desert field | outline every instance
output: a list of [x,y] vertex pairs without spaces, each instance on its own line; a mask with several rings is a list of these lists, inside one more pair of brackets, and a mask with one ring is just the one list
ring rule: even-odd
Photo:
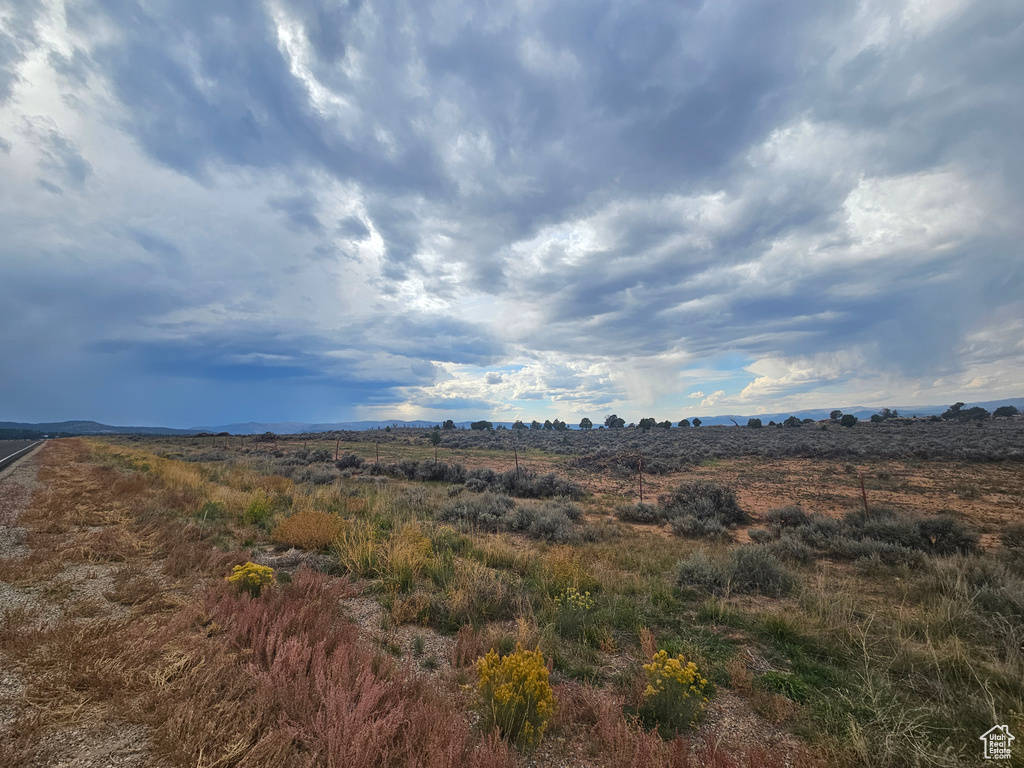
[[731,427],[557,431],[388,430],[289,436],[115,437],[51,440],[0,475],[0,764],[16,766],[754,766],[951,766],[981,764],[979,737],[997,723],[1024,733],[1024,419],[1002,419],[976,425],[905,420],[846,428],[827,423],[786,429]]

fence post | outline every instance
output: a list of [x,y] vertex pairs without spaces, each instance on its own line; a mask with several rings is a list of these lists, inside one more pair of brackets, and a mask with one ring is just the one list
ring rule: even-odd
[[642,452],[639,456],[639,486],[640,504],[643,505],[643,484],[642,461]]

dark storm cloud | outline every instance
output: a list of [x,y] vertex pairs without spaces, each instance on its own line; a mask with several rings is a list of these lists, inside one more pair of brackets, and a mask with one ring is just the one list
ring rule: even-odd
[[[1019,39],[1024,9],[994,0],[944,5],[783,2],[565,2],[452,4],[391,2],[169,3],[91,0],[63,9],[71,36],[57,44],[34,4],[11,5],[0,38],[0,129],[16,141],[0,143],[5,180],[25,208],[1,222],[18,244],[16,276],[1,291],[25,309],[22,341],[0,332],[6,348],[45,338],[63,323],[76,324],[65,353],[153,377],[178,375],[276,399],[288,384],[328,402],[339,391],[356,403],[403,402],[421,408],[483,410],[494,396],[604,405],[629,396],[634,363],[666,368],[666,392],[682,357],[700,362],[728,355],[738,378],[744,361],[857,354],[871,376],[950,377],[1014,353],[1013,326],[1024,292],[1018,211],[1024,200],[1024,50]],[[13,104],[32,52],[51,69],[60,98],[24,103],[70,105],[77,118]],[[515,361],[544,368],[528,381],[486,373]],[[803,392],[826,375],[813,371],[763,385]],[[551,360],[619,366],[586,376]],[[478,387],[447,372],[454,365],[478,369]]]
[[[269,14],[244,2],[221,6],[214,20],[197,3],[175,3],[168,19],[129,3],[100,2],[113,19],[132,18],[119,41],[94,53],[133,115],[128,127],[156,159],[189,174],[204,174],[212,161],[252,166],[309,164],[382,193],[413,192],[449,202],[455,216],[500,217],[502,235],[471,256],[475,265],[506,239],[527,235],[540,223],[557,220],[612,182],[621,190],[657,191],[697,181],[731,162],[736,152],[769,129],[789,99],[796,66],[803,49],[799,36],[814,5],[798,2],[750,7],[745,13],[719,19],[697,6],[655,5],[639,10],[588,4],[542,10],[536,18],[511,19],[490,29],[455,23],[445,31],[426,6],[383,5],[374,8],[375,28],[370,32],[358,6],[330,10],[285,6],[302,21],[312,49],[311,73],[357,106],[356,126],[340,135],[331,119],[313,109],[301,82],[291,74]],[[435,139],[414,128],[416,122],[434,123],[439,99],[459,106],[459,124],[437,128],[485,132],[493,147],[493,168],[476,194],[457,196]],[[375,212],[393,264],[388,277],[400,279],[416,266],[412,257],[420,243],[418,223],[382,201]],[[520,48],[535,38],[540,46],[555,46],[577,62],[575,76],[525,69]],[[408,94],[409,67],[420,62],[426,69],[427,97]],[[501,284],[502,265],[492,261],[475,268],[478,287]],[[498,189],[493,182],[520,173],[532,180],[521,192]],[[366,72],[355,80],[341,66],[346,55],[355,53]],[[397,149],[392,161],[373,130],[382,127]],[[690,37],[705,35],[699,60],[684,49]]]
[[441,362],[483,365],[499,360],[504,347],[486,331],[471,324],[456,318],[412,313],[407,313],[396,317],[379,317],[372,322],[354,326],[349,333],[349,338],[364,339],[375,347],[383,349],[393,354]]
[[139,138],[145,148],[159,161],[189,175],[202,176],[217,162],[256,167],[303,165],[321,167],[341,178],[367,180],[389,189],[435,189],[440,182],[429,154],[414,146],[407,149],[401,166],[390,162],[365,134],[352,141],[336,132],[333,123],[311,106],[301,81],[291,74],[288,61],[278,46],[276,29],[267,8],[238,0],[220,4],[215,15],[210,14],[208,5],[194,0],[171,4],[163,15],[128,0],[96,0],[95,9],[121,28],[120,40],[94,50],[94,59],[108,76],[131,114],[125,127]]

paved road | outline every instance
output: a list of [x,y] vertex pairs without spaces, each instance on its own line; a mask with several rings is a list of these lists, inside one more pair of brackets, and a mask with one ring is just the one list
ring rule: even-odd
[[0,468],[6,466],[9,458],[12,461],[18,459],[14,456],[26,448],[42,441],[30,440],[2,440],[0,443]]

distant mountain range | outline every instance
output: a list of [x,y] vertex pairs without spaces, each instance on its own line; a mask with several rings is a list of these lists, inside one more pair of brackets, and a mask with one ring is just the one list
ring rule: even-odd
[[[0,434],[6,431],[23,431],[54,435],[150,434],[155,435],[191,435],[203,432],[214,433],[227,432],[234,435],[250,435],[271,432],[277,434],[303,434],[336,431],[363,431],[390,427],[429,428],[441,422],[421,420],[381,420],[326,423],[278,422],[271,423],[249,422],[181,429],[145,426],[113,426],[91,421],[73,421],[38,423],[0,422]],[[745,424],[749,418],[760,418],[765,425],[770,421],[782,421],[791,416],[821,420],[828,419],[832,408],[769,413],[758,413],[747,415],[700,416],[703,426]],[[949,409],[948,404],[928,406],[888,406],[903,416],[925,417],[940,414]],[[991,411],[1000,406],[1012,405],[1024,412],[1024,398],[1007,398],[1001,400],[966,403],[966,407],[979,406]],[[881,409],[852,406],[838,409],[864,420]],[[471,421],[455,422],[459,428],[469,428]],[[510,428],[513,422],[493,422],[494,426],[502,425]],[[638,422],[643,413],[632,420]]]

